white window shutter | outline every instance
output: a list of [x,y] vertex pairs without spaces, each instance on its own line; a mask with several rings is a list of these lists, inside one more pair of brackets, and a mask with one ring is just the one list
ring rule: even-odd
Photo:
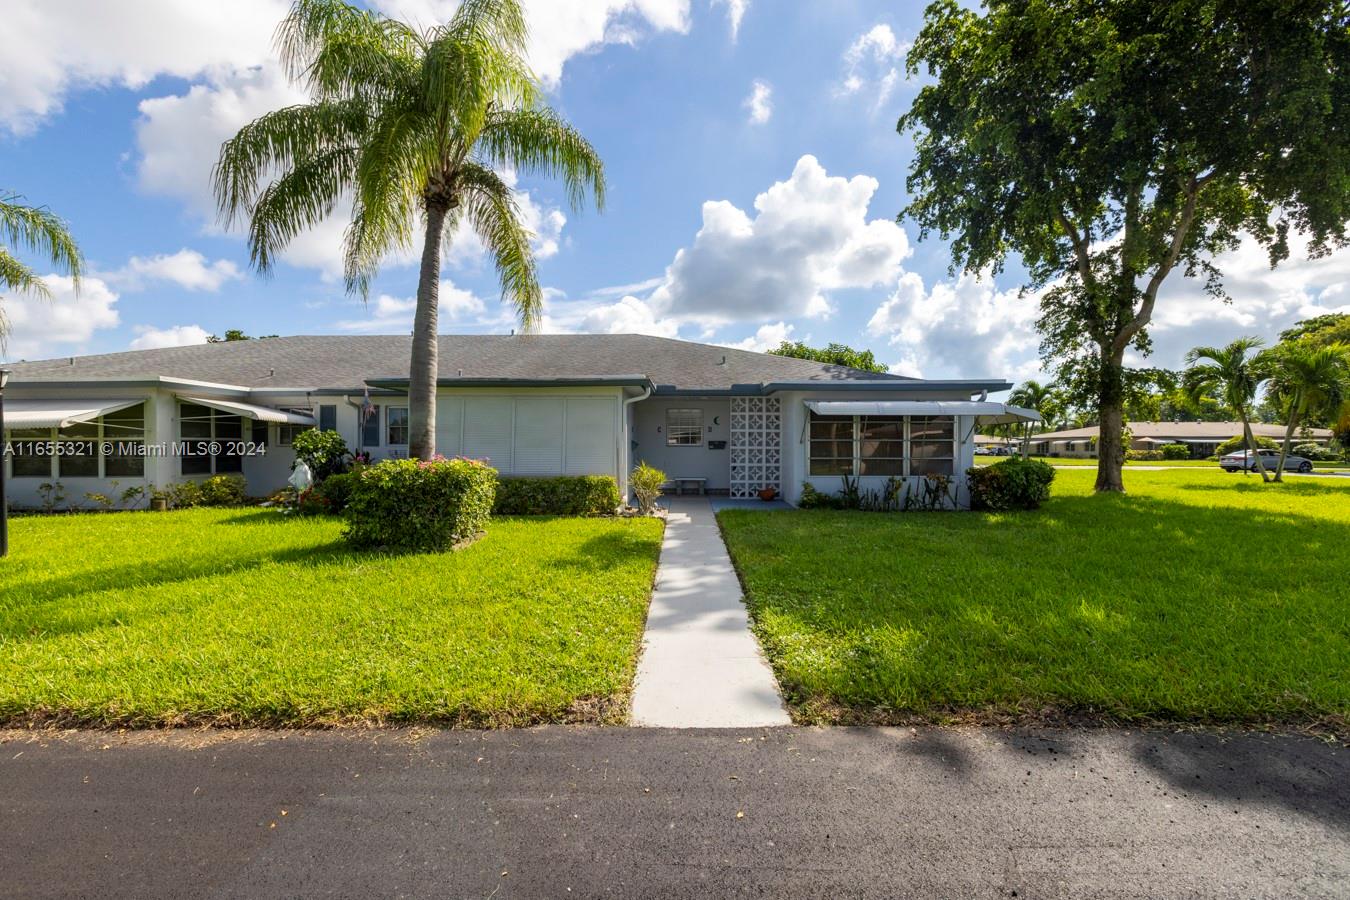
[[470,458],[482,459],[503,474],[510,474],[512,470],[513,399],[508,397],[465,398],[464,414],[463,455]]
[[461,455],[461,427],[463,411],[463,397],[440,397],[437,401],[436,434],[437,453],[448,458]]
[[567,474],[603,474],[616,476],[617,428],[617,410],[615,401],[610,399],[573,398],[566,401],[566,413],[565,470]]
[[516,399],[515,404],[515,439],[513,473],[519,475],[557,475],[563,472],[563,430],[564,406],[556,399]]

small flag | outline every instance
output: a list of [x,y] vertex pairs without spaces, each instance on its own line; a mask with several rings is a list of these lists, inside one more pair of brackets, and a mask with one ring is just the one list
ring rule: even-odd
[[362,420],[363,424],[369,421],[376,414],[376,410],[371,401],[369,395],[369,390],[367,386],[364,390],[363,400],[361,408]]

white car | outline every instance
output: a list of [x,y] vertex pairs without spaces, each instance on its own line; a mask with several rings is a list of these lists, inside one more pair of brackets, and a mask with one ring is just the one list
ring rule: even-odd
[[[1256,464],[1249,451],[1240,451],[1225,455],[1219,459],[1219,464],[1226,472],[1235,472],[1246,469],[1255,470]],[[1308,459],[1290,454],[1286,459],[1285,469],[1307,474],[1313,470],[1313,463]],[[1279,450],[1259,449],[1259,454],[1266,470],[1274,472],[1279,460]]]

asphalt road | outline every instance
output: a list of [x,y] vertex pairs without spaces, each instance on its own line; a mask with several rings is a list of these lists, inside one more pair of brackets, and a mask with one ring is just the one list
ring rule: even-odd
[[1319,897],[1350,897],[1350,755],[1344,746],[1301,737],[1095,730],[799,729],[682,732],[638,729],[549,728],[501,732],[294,732],[52,733],[0,732],[0,896],[129,898],[432,897]]

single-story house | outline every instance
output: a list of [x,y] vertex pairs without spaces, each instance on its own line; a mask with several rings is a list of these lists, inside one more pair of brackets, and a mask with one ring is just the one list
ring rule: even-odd
[[[1190,458],[1204,459],[1213,455],[1220,444],[1244,433],[1242,422],[1162,422],[1141,421],[1127,423],[1130,434],[1130,449],[1153,450],[1167,444],[1186,444],[1190,450]],[[1094,426],[1036,434],[1031,438],[1029,451],[1032,455],[1095,458],[1097,454],[1098,427]],[[1251,427],[1254,435],[1282,442],[1285,432],[1285,425],[1252,422]],[[1299,442],[1309,439],[1324,446],[1331,438],[1331,430],[1318,428],[1306,429],[1299,428],[1296,433]]]
[[[627,495],[627,473],[641,460],[711,492],[747,498],[770,486],[792,503],[806,481],[826,493],[839,490],[844,474],[860,475],[864,487],[881,485],[890,476],[917,478],[929,473],[954,476],[964,504],[963,472],[972,464],[976,429],[983,423],[1017,421],[1036,414],[984,399],[987,393],[1010,388],[1002,379],[923,380],[673,339],[632,335],[446,335],[439,338],[439,381],[436,418],[437,451],[443,455],[482,458],[506,476],[611,474]],[[283,488],[293,466],[292,437],[301,429],[337,430],[351,448],[385,459],[409,454],[408,336],[327,336],[269,338],[16,363],[4,399],[10,498],[15,507],[40,506],[42,485],[60,483],[67,503],[81,504],[87,492],[114,494],[136,485],[151,489],[222,473],[243,475],[253,496]]]

